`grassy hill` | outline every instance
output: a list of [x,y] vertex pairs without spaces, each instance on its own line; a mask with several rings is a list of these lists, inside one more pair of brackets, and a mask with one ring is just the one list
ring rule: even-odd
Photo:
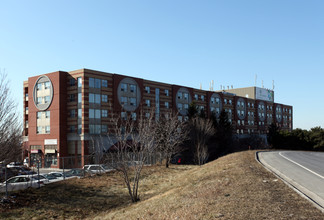
[[139,189],[141,201],[135,204],[130,204],[126,188],[122,181],[122,177],[117,173],[110,173],[106,175],[81,179],[75,179],[49,185],[38,190],[29,190],[15,194],[16,203],[10,207],[0,206],[0,218],[11,219],[44,219],[48,218],[67,219],[192,219],[324,219],[324,214],[303,198],[255,161],[255,151],[246,151],[225,156],[203,166],[171,166],[170,170],[162,166],[145,167]]

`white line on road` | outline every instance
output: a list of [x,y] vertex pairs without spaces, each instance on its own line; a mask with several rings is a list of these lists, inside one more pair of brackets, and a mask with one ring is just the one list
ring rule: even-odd
[[311,170],[296,162],[281,154],[283,153],[279,152],[279,155],[291,162],[301,167],[317,176],[323,179],[324,179],[324,177],[317,173]]

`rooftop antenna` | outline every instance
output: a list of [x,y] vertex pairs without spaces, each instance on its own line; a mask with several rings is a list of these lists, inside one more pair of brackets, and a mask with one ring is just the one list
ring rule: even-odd
[[213,79],[211,82],[211,91],[213,91],[214,83]]
[[257,84],[257,74],[255,74],[255,87]]
[[233,89],[233,85],[231,85],[231,89]]
[[274,80],[272,80],[272,90],[274,90],[275,86],[274,84]]
[[222,85],[220,85],[220,90],[222,90]]
[[229,90],[229,86],[227,86],[227,90]]
[[200,83],[200,90],[202,90],[202,83]]
[[262,81],[262,88],[264,88],[263,79]]

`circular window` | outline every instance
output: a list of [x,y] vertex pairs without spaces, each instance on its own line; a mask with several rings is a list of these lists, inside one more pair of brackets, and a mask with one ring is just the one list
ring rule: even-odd
[[47,109],[48,109],[52,102],[53,98],[53,86],[51,81],[48,77],[44,75],[45,76],[40,76],[37,80],[34,86],[33,93],[33,100],[35,105],[37,109],[43,111]]
[[134,111],[138,108],[141,98],[141,92],[139,87],[137,83],[134,79],[130,78],[125,78],[120,81],[120,82],[118,86],[117,91],[118,100],[120,104],[125,111],[130,111],[130,112]]

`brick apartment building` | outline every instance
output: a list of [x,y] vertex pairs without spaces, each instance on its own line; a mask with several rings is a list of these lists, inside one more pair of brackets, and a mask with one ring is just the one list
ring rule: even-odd
[[156,119],[171,110],[179,113],[178,120],[186,120],[189,104],[194,101],[199,109],[204,110],[207,116],[214,114],[218,117],[223,108],[227,112],[235,133],[240,135],[255,134],[266,134],[269,125],[274,122],[284,130],[292,131],[292,106],[275,103],[273,91],[256,87],[252,87],[219,91],[207,91],[176,85],[161,83],[133,77],[85,69],[68,72],[60,71],[32,77],[25,81],[23,89],[24,97],[24,157],[29,157],[32,164],[36,157],[41,158],[42,167],[62,167],[59,157],[73,157],[77,158],[73,166],[80,167],[85,164],[84,158],[91,153],[91,141],[95,136],[108,134],[111,127],[109,118],[114,112],[135,121],[141,110],[148,116],[154,107],[154,115]]

